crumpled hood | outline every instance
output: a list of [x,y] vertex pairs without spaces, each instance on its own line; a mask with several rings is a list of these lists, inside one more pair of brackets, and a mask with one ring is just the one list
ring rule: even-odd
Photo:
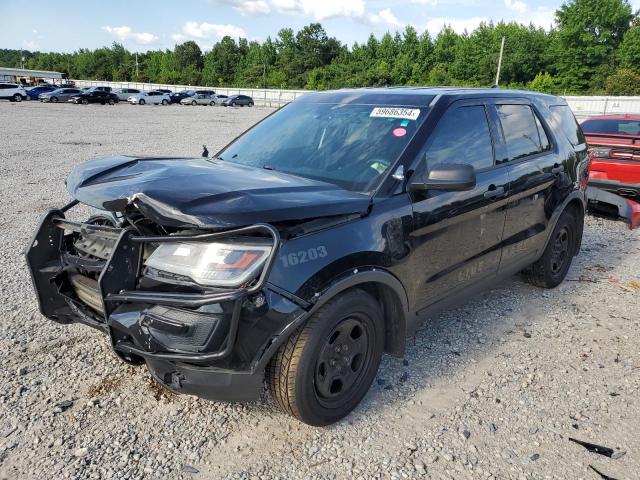
[[91,160],[75,167],[67,177],[66,188],[73,197],[83,203],[102,210],[121,211],[131,203],[145,216],[162,225],[169,226],[192,226],[214,228],[232,228],[256,223],[274,222],[367,212],[370,202],[369,196],[346,190],[334,185],[270,170],[248,167],[226,162],[202,158],[152,158],[120,156]]

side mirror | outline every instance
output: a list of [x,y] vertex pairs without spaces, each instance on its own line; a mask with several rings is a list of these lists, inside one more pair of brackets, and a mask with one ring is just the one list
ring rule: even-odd
[[418,178],[412,178],[408,186],[408,191],[422,191],[429,190],[452,191],[464,191],[473,189],[476,185],[476,175],[474,167],[464,164],[444,164],[440,163],[432,166],[428,173],[422,175],[418,174]]

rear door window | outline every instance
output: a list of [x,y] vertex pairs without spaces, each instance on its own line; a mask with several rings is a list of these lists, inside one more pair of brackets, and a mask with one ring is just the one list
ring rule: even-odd
[[468,164],[479,170],[492,167],[494,163],[493,146],[484,105],[468,106],[455,108],[446,112],[439,122],[426,154],[428,167],[439,163],[460,164]]
[[586,143],[585,137],[570,108],[568,105],[557,105],[549,107],[552,113],[555,121],[572,145],[575,146]]
[[[530,106],[517,104],[511,105],[497,104],[496,109],[500,123],[509,161],[517,160],[532,155],[539,153],[549,148],[549,142],[543,129],[539,133],[538,126],[539,122],[535,116]],[[541,133],[545,135],[544,138],[546,144],[544,148],[541,139]]]

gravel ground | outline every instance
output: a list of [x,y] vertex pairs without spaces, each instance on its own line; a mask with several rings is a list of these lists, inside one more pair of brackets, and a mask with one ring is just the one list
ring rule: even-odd
[[[348,419],[324,430],[303,425],[276,410],[266,393],[260,403],[224,404],[168,394],[153,383],[145,369],[128,367],[114,357],[104,336],[83,326],[60,326],[44,319],[38,312],[22,253],[43,211],[68,202],[63,180],[72,166],[91,157],[124,153],[199,155],[203,142],[213,152],[272,110],[199,107],[76,106],[2,102],[0,106],[0,199],[4,216],[1,220],[0,266],[4,274],[0,283],[0,444],[0,479],[89,479],[334,478],[502,478],[599,479],[595,469],[615,479],[639,478],[640,466],[640,355],[636,341],[640,318],[640,231],[630,232],[623,224],[588,218],[582,250],[563,285],[552,291],[542,291],[514,278],[453,311],[431,319],[409,340],[405,359],[384,358],[378,377],[361,406]],[[568,438],[600,444],[613,449],[613,459],[589,451]]]

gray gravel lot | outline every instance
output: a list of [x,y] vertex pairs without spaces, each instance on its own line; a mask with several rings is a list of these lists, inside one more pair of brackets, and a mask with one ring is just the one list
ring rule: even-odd
[[[101,334],[83,326],[59,326],[39,316],[22,253],[43,211],[69,201],[63,181],[71,167],[88,158],[124,153],[198,156],[204,142],[212,153],[272,110],[258,108],[229,109],[209,107],[87,106],[1,102],[0,107],[0,204],[2,208],[0,254],[0,464],[0,479],[281,478],[502,478],[603,479],[591,467],[616,479],[640,478],[640,355],[637,336],[640,325],[640,231],[629,232],[623,224],[589,218],[582,250],[563,285],[551,292],[534,288],[515,278],[441,316],[427,320],[415,337],[409,338],[405,359],[385,358],[372,389],[356,412],[335,426],[323,429],[308,427],[277,411],[266,394],[260,403],[224,404],[169,394],[154,385],[145,369],[127,366],[115,358]],[[569,437],[611,447],[615,458],[595,454],[570,441]]]

